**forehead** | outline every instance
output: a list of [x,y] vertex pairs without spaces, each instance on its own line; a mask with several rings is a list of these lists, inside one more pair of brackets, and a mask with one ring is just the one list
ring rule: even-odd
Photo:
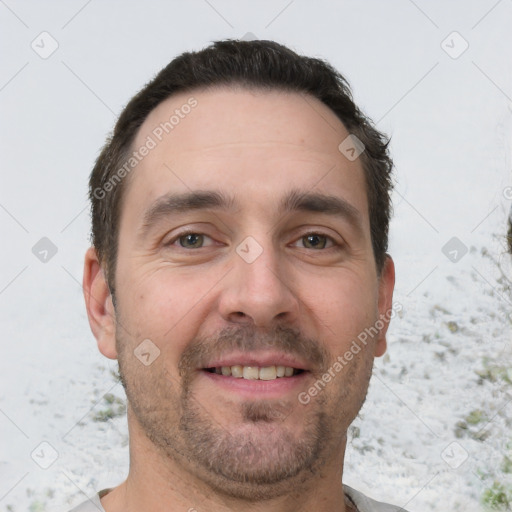
[[314,151],[328,155],[339,156],[338,145],[348,134],[342,123],[330,109],[316,98],[306,94],[274,90],[249,89],[234,87],[219,87],[176,94],[159,104],[148,116],[137,134],[135,145],[138,146],[149,135],[161,140],[167,147],[182,150],[215,150],[215,146],[222,144],[232,144],[235,151],[235,144],[294,144],[306,151]]
[[314,97],[293,92],[253,90],[225,87],[177,94],[166,100],[151,112],[139,130],[132,148],[136,150],[145,145],[152,148],[140,161],[131,175],[125,204],[135,201],[139,207],[148,206],[164,193],[189,191],[193,189],[227,189],[231,192],[245,193],[253,205],[263,198],[276,197],[279,190],[295,188],[341,195],[365,212],[367,208],[364,176],[360,160],[349,161],[337,148],[349,134],[334,112]]

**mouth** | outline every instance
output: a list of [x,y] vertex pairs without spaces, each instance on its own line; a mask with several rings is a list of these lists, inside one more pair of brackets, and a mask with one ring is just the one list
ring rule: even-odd
[[257,380],[268,381],[296,376],[306,371],[304,369],[281,365],[261,366],[253,366],[237,364],[236,365],[226,366],[220,366],[205,368],[203,370],[209,373],[242,379],[249,380]]
[[242,397],[254,399],[284,398],[291,393],[300,391],[309,381],[308,375],[312,375],[311,371],[306,362],[300,360],[289,354],[272,352],[262,353],[246,353],[238,352],[207,362],[206,366],[200,369],[199,374],[205,378],[208,386],[219,386],[225,392],[233,393]]

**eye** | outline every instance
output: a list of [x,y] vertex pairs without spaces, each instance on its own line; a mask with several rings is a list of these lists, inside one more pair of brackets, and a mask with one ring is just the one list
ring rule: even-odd
[[205,239],[211,240],[211,238],[206,235],[200,233],[192,232],[186,232],[188,233],[183,233],[174,238],[165,245],[173,246],[178,242],[179,246],[186,249],[196,249],[200,248],[204,246]]
[[[309,233],[302,236],[298,241],[300,241],[304,244],[305,248],[312,249],[324,249],[334,247],[339,245],[333,238],[327,235],[320,233]],[[328,247],[326,247],[328,243],[332,244]]]
[[[181,233],[170,240],[166,245],[169,246],[176,246],[185,249],[198,249],[212,244],[213,240],[208,236],[204,234],[190,231],[190,232]],[[332,237],[318,232],[312,232],[304,235],[295,242],[295,245],[301,242],[304,248],[319,250],[339,247],[341,244],[337,243]]]

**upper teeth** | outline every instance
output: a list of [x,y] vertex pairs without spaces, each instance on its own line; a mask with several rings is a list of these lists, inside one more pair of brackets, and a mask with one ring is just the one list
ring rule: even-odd
[[278,377],[291,377],[294,373],[294,368],[282,366],[273,366],[263,367],[249,366],[235,365],[233,366],[224,366],[215,368],[215,373],[233,377],[254,380],[272,380]]

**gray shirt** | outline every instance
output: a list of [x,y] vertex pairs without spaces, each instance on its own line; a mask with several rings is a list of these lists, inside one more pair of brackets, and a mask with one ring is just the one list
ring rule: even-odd
[[[375,501],[344,484],[344,489],[345,493],[357,508],[358,512],[407,512],[406,510],[400,507]],[[99,500],[112,489],[104,489],[98,493],[92,498],[72,509],[70,512],[105,512]]]

